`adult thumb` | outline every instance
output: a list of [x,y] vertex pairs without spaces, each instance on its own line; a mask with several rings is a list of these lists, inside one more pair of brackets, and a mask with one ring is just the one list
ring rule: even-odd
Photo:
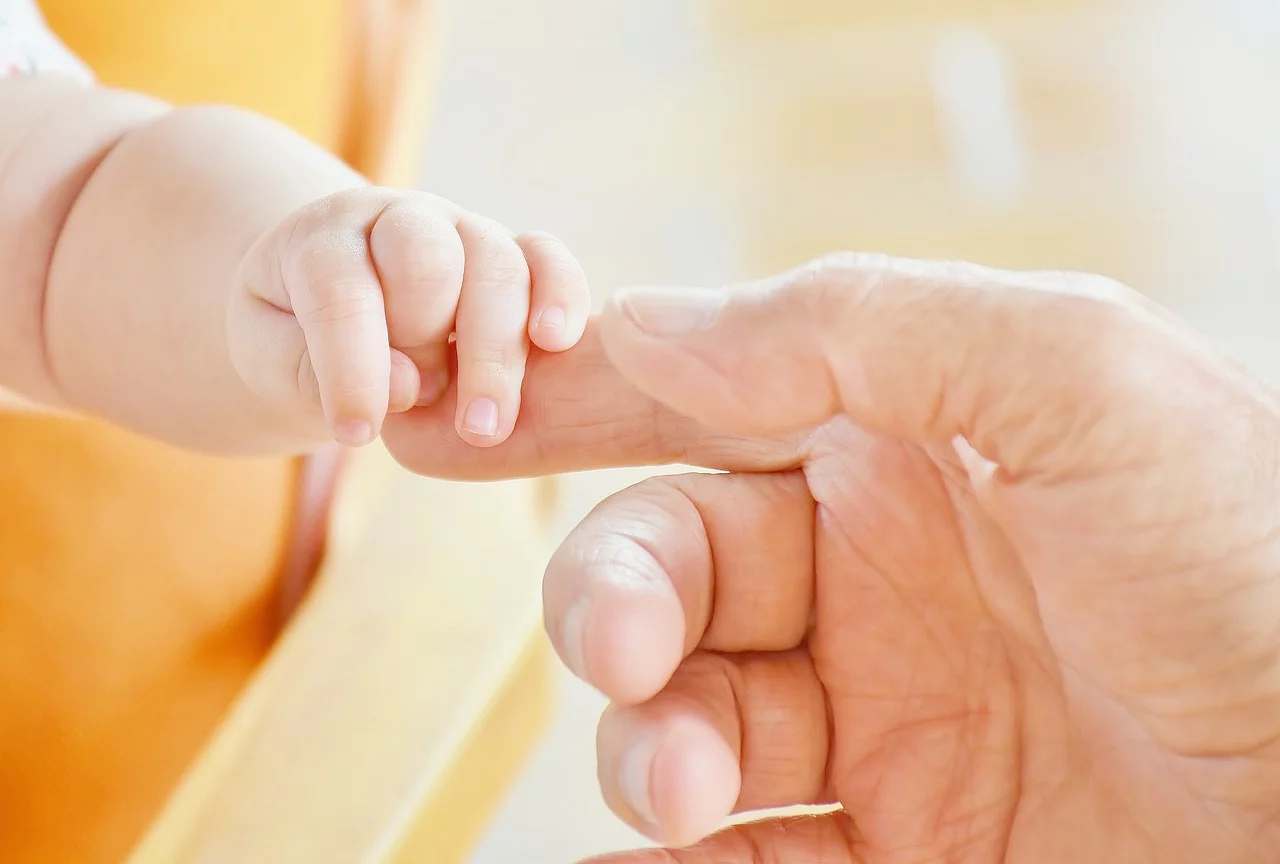
[[953,442],[959,435],[988,459],[1013,472],[1038,470],[1064,445],[1081,444],[1117,406],[1128,415],[1144,401],[1159,402],[1161,390],[1204,351],[1194,338],[1138,294],[1102,277],[1063,273],[1016,273],[969,265],[847,254],[823,259],[773,279],[722,289],[630,288],[617,292],[601,319],[603,342],[612,363],[647,395],[704,424],[730,432],[769,434],[812,427],[842,412],[864,428],[924,444]]

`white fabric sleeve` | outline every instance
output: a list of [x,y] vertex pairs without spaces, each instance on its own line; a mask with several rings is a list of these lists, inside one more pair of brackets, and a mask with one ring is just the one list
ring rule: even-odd
[[74,56],[48,28],[34,0],[0,0],[0,78],[47,73],[70,75],[86,83],[93,80],[92,73],[79,59]]

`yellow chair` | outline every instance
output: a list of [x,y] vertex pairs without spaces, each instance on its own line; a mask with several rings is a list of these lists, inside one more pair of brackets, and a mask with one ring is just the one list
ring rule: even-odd
[[[0,719],[0,779],[16,782],[0,794],[0,861],[111,862],[131,853],[137,864],[168,862],[332,862],[463,861],[549,714],[549,655],[541,630],[537,583],[548,487],[539,483],[464,486],[409,478],[375,447],[355,458],[341,488],[322,573],[281,634],[277,619],[282,561],[297,512],[298,463],[292,460],[233,461],[185,454],[89,421],[0,417],[0,549],[47,564],[50,574],[0,566],[0,706],[18,708]],[[428,0],[41,0],[49,24],[108,84],[151,92],[176,103],[229,102],[275,117],[338,153],[380,183],[412,184],[427,106],[431,31]],[[19,801],[22,784],[41,793]]]

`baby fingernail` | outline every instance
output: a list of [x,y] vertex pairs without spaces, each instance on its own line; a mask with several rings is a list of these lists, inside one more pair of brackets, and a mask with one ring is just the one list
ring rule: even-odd
[[491,438],[497,434],[499,421],[497,404],[491,399],[478,399],[471,402],[466,408],[463,419],[463,429],[472,434]]
[[656,825],[657,821],[654,813],[651,794],[651,779],[654,758],[657,752],[659,742],[654,736],[648,735],[637,740],[625,753],[620,766],[619,777],[620,790],[628,806],[637,817],[650,825]]
[[563,618],[561,632],[563,659],[567,667],[581,679],[587,680],[585,653],[585,629],[590,603],[589,599],[583,598],[574,602]]
[[722,289],[686,288],[660,288],[630,288],[616,292],[615,301],[636,327],[653,336],[677,336],[707,328],[728,301],[728,292]]
[[549,306],[541,314],[537,322],[537,326],[539,330],[548,331],[561,331],[565,329],[567,321],[567,316],[565,310],[557,306]]
[[335,436],[339,444],[349,447],[362,447],[372,442],[376,436],[372,425],[366,421],[354,420],[356,421],[345,421],[337,425]]

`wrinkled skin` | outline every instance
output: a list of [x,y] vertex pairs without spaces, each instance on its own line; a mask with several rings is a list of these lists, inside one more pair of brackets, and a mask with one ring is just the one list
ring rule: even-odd
[[[764,283],[716,293],[623,292],[576,351],[533,369],[524,425],[503,449],[469,454],[448,439],[432,411],[398,420],[386,440],[405,465],[438,473],[445,461],[461,476],[488,477],[614,464],[683,461],[729,471],[653,479],[606,500],[566,541],[547,571],[547,627],[567,665],[614,700],[600,727],[600,776],[606,798],[619,816],[674,850],[607,857],[609,864],[1057,864],[1061,862],[1269,862],[1280,859],[1280,404],[1269,389],[1158,308],[1104,279],[1064,274],[1013,274],[976,268],[844,255]],[[814,817],[759,820],[711,835],[728,815],[799,804],[840,805]]]

